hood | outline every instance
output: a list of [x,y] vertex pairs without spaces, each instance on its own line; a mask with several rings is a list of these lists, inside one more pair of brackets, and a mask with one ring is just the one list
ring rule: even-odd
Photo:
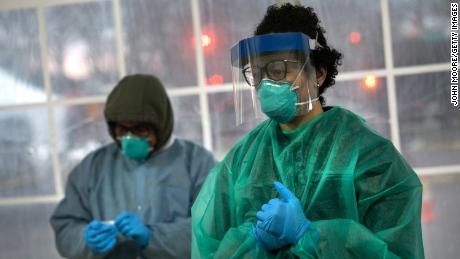
[[124,77],[114,88],[109,95],[106,102],[104,112],[105,119],[108,125],[110,135],[116,140],[113,128],[113,124],[117,122],[130,122],[149,123],[153,125],[155,133],[157,137],[157,143],[154,149],[158,150],[165,145],[172,134],[173,130],[174,119],[172,107],[168,96],[162,84],[159,79],[151,75],[136,74]]

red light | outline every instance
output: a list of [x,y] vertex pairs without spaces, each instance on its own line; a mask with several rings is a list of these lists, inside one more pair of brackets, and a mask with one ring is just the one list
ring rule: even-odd
[[202,46],[203,48],[208,47],[212,44],[212,38],[207,34],[202,34],[201,39]]
[[379,84],[377,77],[372,75],[369,75],[365,77],[362,82],[365,90],[375,90],[378,86],[378,82]]
[[424,189],[424,192],[422,196],[422,222],[425,223],[429,223],[437,220],[437,214],[435,210],[434,209],[433,203],[431,195],[429,191],[429,189],[427,193]]
[[214,74],[208,78],[206,82],[208,86],[209,85],[215,85],[222,84],[224,83],[224,79],[222,75],[218,74]]
[[349,35],[349,40],[352,44],[356,44],[355,45],[360,43],[361,41],[361,33],[357,32],[350,32]]
[[[214,53],[216,47],[217,42],[216,37],[213,31],[211,30],[206,30],[204,31],[203,31],[200,37],[200,40],[201,46],[205,54],[210,54]],[[195,37],[191,37],[191,45],[194,49],[195,47]]]

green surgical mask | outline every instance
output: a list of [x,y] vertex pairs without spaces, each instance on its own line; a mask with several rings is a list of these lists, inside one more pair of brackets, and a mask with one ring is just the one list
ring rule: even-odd
[[298,100],[296,92],[291,90],[292,87],[290,83],[284,82],[278,82],[273,80],[267,79],[263,79],[260,83],[257,93],[261,104],[262,110],[267,116],[276,121],[280,123],[286,123],[290,121],[295,117],[297,109],[296,106],[297,100]]
[[121,145],[123,154],[129,158],[136,160],[144,160],[148,155],[152,149],[149,144],[148,140],[146,138],[142,138],[135,136],[130,135],[126,135],[121,138]]

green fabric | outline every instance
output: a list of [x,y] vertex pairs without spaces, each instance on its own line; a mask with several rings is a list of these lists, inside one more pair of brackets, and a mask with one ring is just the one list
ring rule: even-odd
[[165,90],[161,82],[156,77],[149,75],[136,74],[134,75],[125,76],[115,87],[109,95],[106,102],[104,114],[109,127],[109,134],[115,139],[113,129],[111,124],[115,122],[130,122],[149,123],[153,125],[157,139],[156,150],[161,149],[167,142],[171,136],[173,129],[174,120],[172,106]]
[[149,143],[147,139],[143,138],[141,138],[129,135],[128,135],[121,137],[121,145],[123,154],[132,159],[139,160],[144,160],[148,155],[150,151],[149,148]]
[[[399,258],[424,258],[420,218],[421,212],[422,186],[417,176],[390,142],[368,128],[362,119],[349,111],[339,107],[332,107],[293,132],[284,135],[273,120],[265,121],[234,145],[224,159],[209,174],[192,208],[192,258]],[[280,181],[298,197],[304,209],[305,214],[312,223],[296,245],[286,247],[271,253],[265,251],[252,235],[252,227],[256,221],[255,215],[264,203],[277,196],[272,183],[276,180]]]

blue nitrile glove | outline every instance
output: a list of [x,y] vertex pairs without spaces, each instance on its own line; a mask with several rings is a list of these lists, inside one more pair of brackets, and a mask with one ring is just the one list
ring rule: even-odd
[[116,226],[104,224],[97,220],[93,220],[87,227],[84,232],[84,239],[87,245],[94,251],[100,253],[106,253],[110,251],[114,247],[116,243],[117,229],[114,227]]
[[255,226],[253,228],[253,233],[255,237],[257,240],[265,250],[270,251],[279,249],[287,245],[288,245],[288,243],[278,238],[264,230]]
[[115,221],[115,225],[120,233],[127,237],[131,237],[133,239],[142,247],[146,247],[149,242],[151,231],[143,222],[141,218],[135,213],[121,212],[117,217]]
[[259,220],[256,225],[256,227],[266,231],[276,237],[281,241],[286,243],[295,245],[302,236],[310,224],[310,222],[306,217],[301,206],[300,202],[295,195],[279,182],[274,182],[275,187],[280,194],[279,198],[272,199],[268,203],[263,205],[260,211],[258,211],[256,215]]

